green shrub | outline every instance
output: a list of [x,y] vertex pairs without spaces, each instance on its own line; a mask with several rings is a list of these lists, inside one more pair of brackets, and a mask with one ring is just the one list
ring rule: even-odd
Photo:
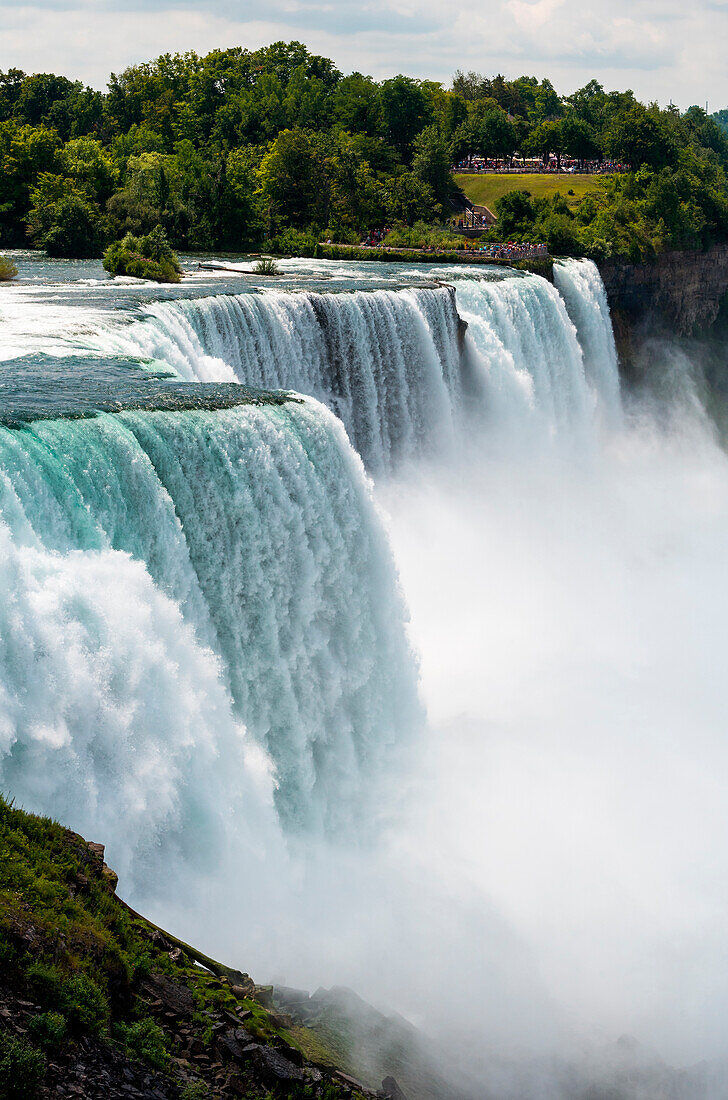
[[181,279],[181,266],[161,226],[156,226],[150,233],[142,237],[136,237],[129,233],[120,241],[115,242],[106,250],[103,260],[103,266],[111,275],[123,275],[165,283],[178,283]]
[[116,1029],[116,1035],[124,1045],[131,1056],[145,1062],[154,1068],[162,1070],[167,1067],[169,1060],[164,1031],[149,1017],[130,1025],[119,1024]]
[[31,1019],[28,1028],[30,1036],[36,1044],[45,1050],[55,1050],[61,1046],[66,1036],[66,1020],[62,1014],[55,1012],[47,1012],[36,1016]]
[[64,982],[62,992],[62,1005],[71,1024],[83,1031],[99,1032],[107,1024],[109,1015],[109,1005],[106,996],[91,978],[84,974],[78,974]]
[[460,250],[466,246],[463,237],[446,229],[429,225],[422,221],[418,221],[411,227],[402,225],[396,227],[389,232],[383,242],[385,246],[403,248],[422,248],[451,249]]
[[0,1096],[5,1100],[34,1100],[39,1094],[39,1090],[45,1074],[45,1059],[42,1053],[34,1048],[26,1041],[16,1039],[4,1032],[0,1032]]
[[56,967],[37,961],[29,966],[27,972],[27,979],[34,994],[42,1004],[54,1008],[59,1007],[63,999],[63,979]]
[[206,1100],[209,1096],[209,1090],[207,1085],[201,1080],[196,1080],[188,1083],[183,1090],[181,1094],[180,1100]]
[[256,274],[263,275],[276,275],[280,274],[280,269],[275,261],[271,258],[266,257],[261,259],[255,264],[253,269]]
[[321,235],[321,240],[334,242],[342,244],[347,244],[357,246],[360,242],[362,237],[361,233],[350,227],[349,226],[331,226],[324,231]]
[[273,237],[269,244],[269,250],[277,254],[309,257],[314,255],[318,241],[318,234],[311,231],[305,232],[293,228],[289,228]]
[[12,280],[17,276],[18,272],[17,266],[10,260],[4,257],[0,256],[0,282],[8,282]]

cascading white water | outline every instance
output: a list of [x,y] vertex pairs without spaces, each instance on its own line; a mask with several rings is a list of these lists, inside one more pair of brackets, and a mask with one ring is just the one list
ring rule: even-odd
[[[408,605],[429,722],[410,757],[399,753],[420,717],[397,580],[362,469],[338,421],[316,403],[198,412],[129,412],[0,431],[2,583],[8,595],[0,613],[0,785],[109,843],[111,857],[128,877],[136,855],[161,852],[179,878],[172,893],[146,886],[154,916],[192,941],[266,979],[282,972],[295,985],[343,982],[443,1031],[451,1023],[472,1058],[489,1051],[476,1083],[497,1098],[573,1098],[583,1078],[567,1069],[557,1083],[541,1059],[528,1080],[489,1076],[491,1054],[595,1032],[599,1040],[630,1031],[687,1060],[726,1050],[728,984],[714,961],[725,952],[725,705],[721,679],[728,601],[723,554],[728,532],[728,466],[699,402],[669,396],[671,417],[634,399],[622,416],[614,345],[598,274],[591,264],[570,262],[556,268],[555,287],[531,275],[468,279],[453,271],[457,310],[470,326],[462,338],[450,294],[438,288],[327,295],[269,293],[149,305],[132,324],[98,316],[73,346],[155,359],[191,379],[234,379],[311,391],[340,414],[373,471]],[[386,804],[376,781],[384,771],[395,788],[397,813],[369,847],[350,842]],[[251,881],[245,853],[257,849],[264,871]],[[281,819],[301,843],[282,845],[273,798]],[[192,860],[225,851],[208,875]],[[436,444],[451,431],[464,444],[453,452]]]
[[494,430],[518,431],[526,439],[535,433],[561,433],[590,434],[596,401],[585,374],[583,351],[562,299],[552,285],[540,277],[526,276],[496,281],[466,280],[457,284],[457,307],[468,324],[468,338],[472,343],[485,391],[484,399]]
[[[310,403],[198,413],[125,413],[84,420],[50,419],[18,431],[3,429],[0,441],[1,508],[8,545],[72,579],[76,572],[102,575],[114,560],[138,593],[146,582],[156,615],[184,616],[187,643],[207,677],[217,658],[223,687],[233,699],[226,728],[242,722],[275,764],[278,809],[287,824],[331,829],[354,817],[368,794],[366,777],[383,773],[391,746],[405,742],[419,718],[411,661],[401,629],[402,613],[392,568],[360,468],[336,420],[320,406]],[[504,400],[526,433],[536,423],[581,429],[594,403],[574,328],[555,289],[537,277],[514,277],[495,281],[458,280],[456,304],[470,325],[463,368],[460,325],[451,288],[434,288],[327,295],[270,293],[153,304],[130,326],[100,323],[86,343],[110,350],[134,349],[196,379],[238,377],[264,387],[283,387],[316,393],[338,411],[373,468],[384,472],[455,428],[463,405],[486,406],[491,424]],[[42,788],[55,773],[72,792],[85,768],[50,767],[54,751],[100,760],[113,740],[121,746],[117,763],[123,772],[124,736],[84,732],[74,739],[74,700],[51,688],[73,677],[48,672],[46,692],[37,693],[39,711],[6,731],[3,775],[31,799],[40,772],[26,763],[48,736]],[[588,361],[597,361],[609,315],[592,313],[579,333]],[[149,698],[131,693],[128,719],[145,743],[161,745],[145,727]],[[5,679],[6,699],[28,697],[19,662],[10,660]],[[574,296],[585,265],[570,265]],[[103,788],[92,762],[85,783]],[[61,814],[75,796],[59,796]],[[79,612],[81,623],[92,616],[91,604]],[[54,711],[64,733],[52,734]]]
[[554,263],[554,281],[575,326],[583,353],[586,374],[599,394],[603,413],[613,427],[621,422],[621,410],[617,353],[605,289],[597,267],[593,261],[567,259]]
[[123,333],[105,331],[99,338],[100,349],[133,352],[168,363],[182,378],[201,381],[237,380],[258,388],[300,391],[326,403],[344,423],[354,446],[371,472],[383,473],[426,448],[436,448],[453,438],[452,410],[460,398],[459,324],[451,289],[442,288],[336,294],[282,293],[227,295],[146,307],[146,320]]
[[[98,826],[109,826],[114,813],[127,823],[136,788],[140,817],[149,809],[148,788],[159,784],[159,803],[151,812],[150,838],[172,817],[182,829],[195,823],[183,808],[186,789],[202,804],[216,804],[215,787],[190,760],[199,726],[200,758],[220,752],[222,768],[238,768],[236,723],[244,722],[251,737],[267,751],[275,767],[277,809],[287,827],[340,831],[362,816],[364,805],[419,721],[413,666],[403,631],[402,609],[392,562],[362,468],[338,421],[320,404],[311,402],[199,412],[129,412],[87,419],[38,421],[20,431],[0,429],[0,502],[8,584],[1,664],[0,783],[31,803],[84,824],[93,805],[107,799]],[[89,811],[79,822],[74,801]],[[128,597],[128,622],[118,627]]]
[[[292,390],[308,394],[327,404],[344,423],[353,445],[374,475],[394,472],[406,459],[445,452],[462,431],[464,416],[486,412],[491,430],[518,430],[526,437],[567,432],[589,437],[597,414],[601,418],[619,415],[619,385],[616,356],[606,300],[596,267],[588,261],[569,261],[555,272],[560,292],[542,278],[524,275],[474,279],[457,278],[454,286],[336,294],[287,293],[241,294],[154,304],[144,308],[144,319],[122,330],[114,324],[100,330],[90,343],[102,352],[146,357],[172,368],[181,378],[202,381],[237,380],[256,387]],[[470,328],[463,341],[461,318]]]

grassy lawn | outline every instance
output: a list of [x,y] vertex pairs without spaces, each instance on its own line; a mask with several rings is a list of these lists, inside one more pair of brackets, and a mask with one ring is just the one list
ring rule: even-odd
[[[515,174],[456,174],[455,179],[470,201],[477,205],[484,205],[493,211],[495,201],[512,190],[527,190],[534,198],[549,197],[560,191],[570,205],[576,206],[588,192],[598,190],[601,185],[600,177],[577,174]],[[573,195],[567,194],[571,190]]]

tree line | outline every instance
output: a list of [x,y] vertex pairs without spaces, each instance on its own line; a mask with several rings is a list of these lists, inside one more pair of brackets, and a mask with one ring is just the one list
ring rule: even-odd
[[582,160],[619,160],[630,169],[573,208],[561,198],[534,201],[525,191],[500,201],[498,236],[547,239],[553,251],[644,256],[663,247],[697,246],[728,237],[728,135],[719,120],[694,107],[685,112],[638,103],[632,92],[607,92],[594,80],[571,96],[560,96],[548,80],[456,73],[451,87],[400,75],[380,82],[359,73],[343,75],[329,59],[311,53],[303,44],[278,42],[254,52],[240,48],[163,56],[112,75],[104,93],[62,76],[0,71],[0,247],[40,247],[57,256],[98,256],[108,243],[130,233],[142,238],[160,225],[176,249],[207,251],[269,247],[283,251],[307,251],[322,237],[353,243],[374,228],[443,223],[451,214],[458,195],[450,167],[464,156],[510,157],[517,151],[541,156],[567,154]]

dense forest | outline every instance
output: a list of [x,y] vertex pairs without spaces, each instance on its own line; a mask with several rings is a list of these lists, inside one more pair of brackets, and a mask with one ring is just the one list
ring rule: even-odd
[[451,168],[462,157],[567,154],[580,160],[617,160],[630,169],[610,176],[575,206],[560,195],[541,200],[519,191],[499,199],[494,239],[544,240],[555,253],[644,258],[669,247],[701,247],[728,237],[728,138],[723,111],[712,117],[696,106],[684,112],[639,103],[631,92],[607,92],[594,80],[570,96],[560,96],[548,80],[457,73],[450,90],[435,82],[400,76],[379,82],[356,72],[345,77],[329,59],[311,54],[303,44],[278,42],[255,52],[236,47],[207,54],[166,55],[111,76],[106,94],[55,74],[0,73],[0,247],[40,247],[57,256],[98,256],[108,243],[130,233],[144,236],[160,225],[176,249],[199,251],[259,248],[307,253],[324,237],[353,244],[373,228],[444,224],[452,214],[456,191]]

